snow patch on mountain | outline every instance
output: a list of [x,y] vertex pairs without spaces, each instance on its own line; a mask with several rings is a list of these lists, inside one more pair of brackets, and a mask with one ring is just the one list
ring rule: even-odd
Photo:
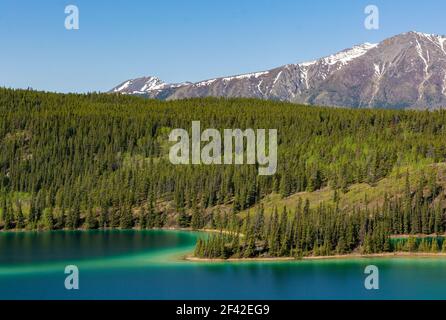
[[274,86],[277,82],[282,74],[282,71],[280,71],[276,76],[274,80],[272,85]]
[[254,78],[258,78],[263,75],[266,75],[270,72],[268,71],[263,71],[261,72],[251,73],[239,75],[235,76],[227,77],[222,78],[223,81],[230,81],[236,79],[243,79]]
[[209,79],[211,80],[200,81],[202,82],[193,83],[193,86],[197,87],[201,87],[210,85],[216,81],[218,80],[216,79]]
[[353,48],[345,50],[333,55],[323,58],[323,61],[327,64],[331,66],[333,65],[340,64],[340,68],[349,62],[355,59],[360,57],[366,53],[370,50],[378,46],[378,44],[364,43],[365,44],[354,46]]
[[132,82],[133,81],[129,80],[125,82],[124,83],[113,90],[115,92],[119,92],[124,90],[129,87],[129,86]]
[[163,89],[166,85],[166,83],[155,77],[151,77],[150,79],[146,81],[142,88],[139,90],[144,92],[146,92],[144,91]]

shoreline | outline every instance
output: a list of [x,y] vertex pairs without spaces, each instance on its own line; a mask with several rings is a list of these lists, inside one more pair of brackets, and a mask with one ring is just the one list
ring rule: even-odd
[[66,232],[77,231],[147,231],[154,230],[175,231],[199,232],[214,233],[220,233],[229,234],[232,232],[225,230],[211,229],[205,228],[207,229],[193,229],[189,227],[185,228],[177,227],[165,227],[157,228],[143,229],[136,227],[128,229],[114,228],[98,228],[90,229],[81,227],[83,228],[69,229],[65,228],[61,229],[25,229],[27,228],[15,229],[16,228],[6,230],[0,229],[0,233],[6,233],[35,232],[39,233],[48,232],[57,232],[62,231]]
[[[184,228],[170,227],[165,227],[161,228],[145,229],[143,230],[161,230],[180,231],[199,232],[212,233],[216,233],[231,234],[231,232],[226,230],[210,229],[207,228],[201,229]],[[140,229],[135,229],[138,230],[142,230]],[[240,236],[243,236],[241,233]]]
[[295,261],[297,262],[302,261],[333,260],[363,259],[378,258],[446,258],[446,253],[441,252],[437,253],[428,253],[406,252],[393,252],[389,253],[363,254],[330,255],[332,256],[309,256],[300,258],[288,257],[269,257],[247,258],[230,258],[226,259],[218,258],[201,258],[190,255],[183,257],[183,260],[191,262],[272,262]]
[[[329,260],[367,259],[374,258],[446,258],[446,252],[439,252],[435,253],[427,252],[389,252],[385,253],[365,254],[354,253],[341,255],[319,256],[307,256],[298,258],[292,257],[266,257],[244,258],[230,258],[226,259],[218,258],[202,258],[196,257],[191,253],[184,256],[184,252],[181,257],[177,257],[177,260],[191,262],[263,262],[306,261]],[[219,233],[223,233],[227,234],[231,232],[226,230],[210,229],[199,229],[195,230],[191,228],[167,227],[163,227],[161,228],[154,228],[150,230],[179,231],[190,232]],[[71,231],[91,231],[92,229],[86,229],[80,228],[73,230],[67,230],[63,229],[59,230],[30,230],[22,229],[18,230],[14,229],[0,232],[19,232],[36,232]],[[95,230],[103,231],[118,230],[131,230],[136,231],[149,230],[136,228],[128,229],[111,229],[107,228],[103,229],[94,229]],[[393,238],[407,238],[413,235],[399,235],[397,236],[393,236]],[[419,237],[439,236],[437,235],[415,235]]]

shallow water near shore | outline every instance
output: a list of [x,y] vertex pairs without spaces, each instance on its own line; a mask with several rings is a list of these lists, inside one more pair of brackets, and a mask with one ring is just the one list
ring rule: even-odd
[[[446,258],[423,257],[375,258],[358,258],[333,260],[277,261],[194,262],[181,259],[192,252],[197,238],[206,236],[202,233],[167,230],[151,230],[147,231],[67,231],[45,232],[10,232],[0,233],[0,299],[446,299]],[[64,270],[66,265],[76,265],[79,269],[79,290],[66,290],[64,286],[65,277]],[[379,269],[379,290],[366,290],[364,286],[365,275],[364,270],[367,265],[376,265]]]

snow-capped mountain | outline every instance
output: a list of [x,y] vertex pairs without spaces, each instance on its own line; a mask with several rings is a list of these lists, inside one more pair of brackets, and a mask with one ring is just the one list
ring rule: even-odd
[[402,108],[437,108],[446,107],[446,36],[433,35],[416,32],[408,32],[385,40],[377,44],[366,43],[314,61],[304,63],[290,64],[266,71],[206,80],[195,83],[167,84],[154,77],[140,78],[127,81],[110,90],[114,92],[143,95],[152,98],[167,99],[176,99],[211,96],[224,97],[247,97],[287,101],[317,105],[359,107]]
[[179,87],[184,86],[190,84],[189,82],[176,84],[169,84],[162,81],[156,77],[151,76],[147,77],[144,77],[128,80],[115,87],[110,92],[120,93],[124,94],[141,95],[147,96],[153,98],[158,98],[162,99],[168,97],[170,93],[173,93],[173,90]]

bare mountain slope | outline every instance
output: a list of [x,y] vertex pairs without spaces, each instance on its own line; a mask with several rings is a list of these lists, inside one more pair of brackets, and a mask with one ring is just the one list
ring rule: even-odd
[[318,105],[357,107],[402,108],[425,108],[432,109],[446,107],[446,36],[431,35],[415,32],[408,32],[385,40],[377,44],[366,43],[311,62],[285,65],[271,70],[240,75],[211,79],[194,83],[167,84],[154,77],[146,77],[126,81],[110,91],[126,94],[135,94],[157,99],[176,99],[213,96],[220,97],[248,97],[286,101]]

